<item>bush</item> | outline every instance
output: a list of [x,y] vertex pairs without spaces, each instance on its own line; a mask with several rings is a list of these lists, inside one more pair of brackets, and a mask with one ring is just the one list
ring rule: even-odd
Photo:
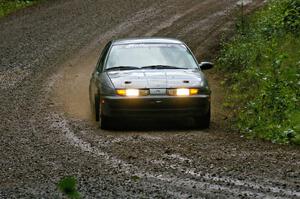
[[264,9],[259,11],[246,19],[246,24],[242,27],[237,25],[237,34],[229,43],[225,43],[218,59],[218,69],[226,74],[226,85],[230,91],[225,105],[235,109],[234,114],[234,127],[251,137],[260,137],[278,143],[290,143],[292,142],[300,144],[300,111],[299,106],[300,84],[299,80],[300,74],[300,40],[299,36],[300,28],[300,0],[289,0],[275,1],[271,1]]
[[71,199],[77,199],[81,198],[79,192],[78,192],[76,187],[77,185],[77,181],[75,177],[65,177],[59,181],[58,186],[59,190],[66,196]]

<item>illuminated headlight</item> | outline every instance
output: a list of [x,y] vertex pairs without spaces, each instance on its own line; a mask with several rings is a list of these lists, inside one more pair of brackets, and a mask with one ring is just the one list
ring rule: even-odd
[[199,93],[199,89],[192,88],[188,89],[190,88],[178,88],[176,89],[168,89],[168,94],[174,96],[184,96],[197,95]]
[[116,92],[118,95],[122,96],[135,97],[140,96],[144,96],[149,95],[149,90],[147,89],[117,89]]

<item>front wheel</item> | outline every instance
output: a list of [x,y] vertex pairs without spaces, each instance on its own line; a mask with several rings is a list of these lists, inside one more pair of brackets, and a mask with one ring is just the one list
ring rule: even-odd
[[210,124],[211,115],[211,111],[209,108],[209,111],[204,115],[200,117],[197,117],[195,118],[196,126],[202,128],[209,128]]
[[101,115],[100,124],[100,128],[104,130],[109,130],[111,127],[111,118],[107,117],[108,116]]
[[95,120],[98,122],[100,118],[100,98],[99,96],[95,96],[94,101],[94,108],[93,112],[95,116]]

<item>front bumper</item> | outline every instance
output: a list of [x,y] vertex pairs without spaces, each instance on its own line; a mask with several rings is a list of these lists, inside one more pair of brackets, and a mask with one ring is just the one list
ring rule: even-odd
[[126,117],[135,118],[154,118],[177,117],[197,117],[205,115],[209,112],[210,108],[210,95],[198,95],[194,96],[183,97],[173,96],[156,96],[134,97],[108,96],[103,96],[101,99],[101,114],[110,117],[122,118]]

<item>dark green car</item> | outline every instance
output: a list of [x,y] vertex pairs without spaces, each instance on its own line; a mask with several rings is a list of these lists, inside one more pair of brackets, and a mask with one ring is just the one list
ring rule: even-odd
[[160,38],[139,38],[135,39],[126,39],[111,41],[106,45],[102,53],[95,69],[92,75],[89,88],[91,108],[96,121],[101,121],[101,128],[106,129],[113,126],[115,119],[138,118],[153,118],[180,117],[184,118],[191,117],[195,118],[196,124],[202,127],[209,127],[211,106],[210,99],[211,92],[206,79],[201,70],[212,68],[212,64],[208,62],[203,62],[199,64],[190,50],[183,42],[174,39]]

